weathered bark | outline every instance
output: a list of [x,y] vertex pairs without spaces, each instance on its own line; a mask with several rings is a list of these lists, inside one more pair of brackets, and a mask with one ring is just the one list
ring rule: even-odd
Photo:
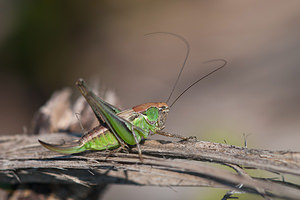
[[[57,142],[63,140],[68,141],[75,140],[74,136],[60,133],[58,134],[45,134],[38,136],[16,135],[18,136],[6,136],[0,137],[0,182],[13,184],[20,183],[63,183],[68,184],[75,183],[86,186],[97,184],[112,183],[142,185],[173,186],[198,186],[223,187],[238,190],[237,185],[243,184],[240,190],[272,197],[280,197],[288,199],[298,199],[300,195],[300,189],[299,185],[289,183],[284,181],[250,177],[246,173],[242,167],[249,167],[262,170],[266,170],[278,174],[289,174],[299,178],[300,174],[300,152],[269,151],[267,150],[249,149],[230,145],[199,141],[166,142],[164,141],[146,140],[141,146],[144,158],[143,163],[139,160],[136,149],[132,148],[130,153],[114,153],[90,151],[74,155],[61,155],[43,148],[37,141],[38,138],[50,142]],[[220,168],[216,166],[205,164],[209,162],[232,167],[239,173],[234,173]]]

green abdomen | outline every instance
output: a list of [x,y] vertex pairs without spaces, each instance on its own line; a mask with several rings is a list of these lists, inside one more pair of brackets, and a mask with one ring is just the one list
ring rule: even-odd
[[[118,141],[114,135],[110,132],[107,129],[106,131],[100,134],[98,134],[94,137],[90,135],[90,136],[85,137],[85,135],[82,139],[84,144],[84,146],[86,149],[87,150],[102,150],[113,149],[119,147],[120,145]],[[88,137],[90,138],[87,138]]]

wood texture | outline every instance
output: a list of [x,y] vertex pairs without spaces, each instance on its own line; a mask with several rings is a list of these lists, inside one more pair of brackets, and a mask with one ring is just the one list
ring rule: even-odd
[[[64,141],[69,142],[77,138],[76,137],[61,133],[33,136],[21,135],[0,137],[0,182],[13,184],[18,183],[75,183],[89,187],[96,184],[112,183],[142,185],[171,186],[194,186],[223,187],[238,190],[253,193],[257,193],[266,197],[281,197],[287,199],[298,199],[300,195],[300,187],[296,183],[292,184],[282,180],[280,174],[288,174],[299,180],[300,172],[300,152],[291,152],[250,149],[230,145],[199,141],[188,141],[174,142],[147,140],[141,145],[144,158],[144,163],[139,161],[136,149],[132,147],[131,152],[115,153],[90,151],[73,155],[61,155],[43,148],[36,140],[40,139],[55,143]],[[280,178],[277,180],[250,177],[245,171],[244,167],[248,167],[273,172],[275,177]],[[225,170],[222,165],[228,166],[236,171]]]

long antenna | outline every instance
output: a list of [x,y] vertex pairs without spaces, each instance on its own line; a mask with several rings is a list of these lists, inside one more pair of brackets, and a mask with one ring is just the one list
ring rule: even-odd
[[217,61],[221,61],[225,63],[223,65],[219,67],[207,74],[202,77],[196,81],[184,90],[173,102],[170,106],[170,108],[174,105],[179,98],[192,87],[200,81],[204,79],[214,73],[226,66],[227,62],[226,60],[222,59],[215,59],[211,60],[203,62],[204,64]]
[[[147,36],[153,34],[168,34],[176,37],[183,41],[185,43],[187,50],[185,58],[180,71],[176,80],[175,84],[174,84],[171,92],[166,102],[167,104],[170,99],[176,87],[183,70],[185,66],[187,60],[189,56],[190,49],[188,41],[183,37],[180,35],[174,33],[168,32],[150,32],[152,33],[148,33],[144,35]],[[174,103],[173,101],[172,106]]]

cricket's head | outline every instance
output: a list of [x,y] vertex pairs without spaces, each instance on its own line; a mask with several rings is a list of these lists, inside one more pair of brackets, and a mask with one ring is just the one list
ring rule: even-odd
[[165,127],[165,123],[168,115],[169,110],[169,106],[166,103],[162,102],[153,102],[151,103],[147,103],[143,104],[133,107],[133,110],[136,112],[146,115],[149,123],[156,123],[157,125],[156,129],[161,130]]

